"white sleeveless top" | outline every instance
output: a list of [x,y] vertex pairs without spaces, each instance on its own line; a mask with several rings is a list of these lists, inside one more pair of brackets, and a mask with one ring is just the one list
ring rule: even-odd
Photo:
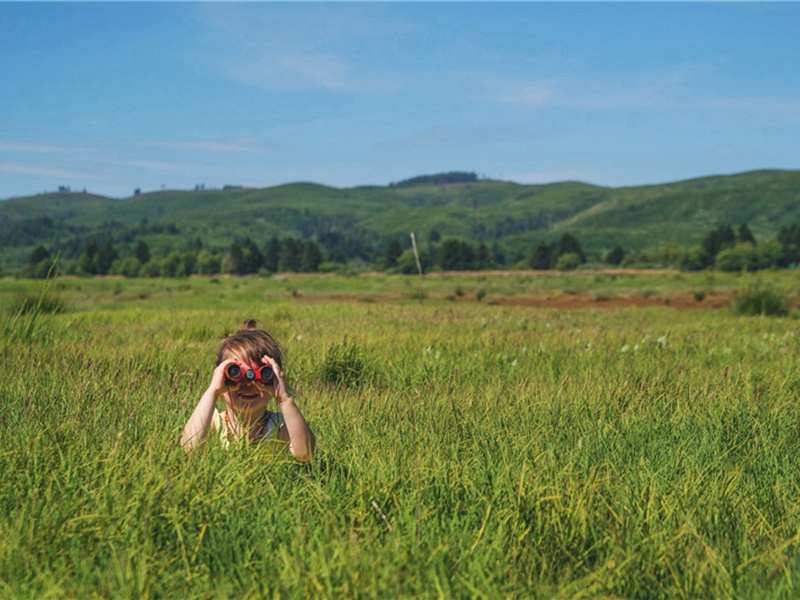
[[[282,413],[266,411],[265,416],[267,420],[266,431],[263,437],[258,442],[273,440],[283,442],[277,438],[277,432],[285,423]],[[212,427],[216,436],[221,444],[225,447],[229,446],[231,442],[227,425],[227,419],[225,418],[224,411],[215,411],[212,420]]]

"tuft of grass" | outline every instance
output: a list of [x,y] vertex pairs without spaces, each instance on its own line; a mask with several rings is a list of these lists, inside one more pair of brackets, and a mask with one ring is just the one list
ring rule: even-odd
[[742,316],[769,316],[784,317],[789,315],[791,304],[791,298],[786,291],[759,282],[743,284],[736,292],[733,300],[732,307],[734,314]]
[[61,299],[54,295],[53,290],[56,280],[58,255],[50,267],[38,294],[18,297],[7,310],[7,316],[0,325],[0,330],[5,338],[20,340],[31,340],[36,337],[49,317],[58,313],[63,312],[65,305]]
[[47,294],[43,296],[40,294],[36,295],[26,295],[17,297],[6,310],[12,315],[51,315],[63,312],[65,308],[65,303],[60,298]]
[[321,366],[320,378],[324,384],[340,387],[352,388],[361,386],[371,380],[373,373],[365,354],[364,350],[354,343],[346,339],[330,346]]

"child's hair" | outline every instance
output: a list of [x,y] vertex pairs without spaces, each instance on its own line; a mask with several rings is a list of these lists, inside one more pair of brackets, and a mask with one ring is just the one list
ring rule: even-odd
[[245,356],[256,364],[260,364],[262,357],[266,355],[274,359],[282,370],[282,352],[277,340],[264,331],[258,328],[257,321],[253,319],[245,321],[235,334],[227,334],[218,351],[217,360],[218,365],[235,353]]

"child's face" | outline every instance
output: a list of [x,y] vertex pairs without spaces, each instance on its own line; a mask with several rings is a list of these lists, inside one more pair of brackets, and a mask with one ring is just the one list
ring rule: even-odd
[[[238,384],[230,385],[227,392],[224,395],[225,403],[238,412],[258,415],[265,410],[269,402],[273,397],[272,388],[264,386],[253,381],[244,381]],[[243,355],[234,354],[228,358],[237,361],[237,362],[254,370],[262,366]]]

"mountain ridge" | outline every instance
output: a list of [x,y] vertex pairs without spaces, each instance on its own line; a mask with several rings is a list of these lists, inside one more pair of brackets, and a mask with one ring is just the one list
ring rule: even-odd
[[148,242],[156,256],[199,246],[222,252],[235,240],[250,237],[262,248],[270,237],[313,239],[325,244],[334,239],[356,239],[363,247],[378,251],[394,238],[406,239],[412,230],[423,244],[433,238],[455,237],[477,243],[497,244],[507,255],[526,254],[537,241],[549,241],[566,232],[576,236],[587,251],[598,255],[617,244],[628,250],[647,250],[668,244],[697,245],[710,230],[724,222],[737,226],[746,221],[758,239],[776,235],[779,227],[800,221],[800,170],[761,169],[728,175],[712,175],[667,183],[638,186],[607,187],[576,181],[531,184],[485,179],[457,183],[339,188],[311,182],[293,182],[265,188],[227,187],[223,189],[159,190],[116,199],[85,192],[60,192],[0,200],[0,270],[24,264],[25,257],[38,244],[73,255],[88,241],[111,240],[124,256],[139,239]]

